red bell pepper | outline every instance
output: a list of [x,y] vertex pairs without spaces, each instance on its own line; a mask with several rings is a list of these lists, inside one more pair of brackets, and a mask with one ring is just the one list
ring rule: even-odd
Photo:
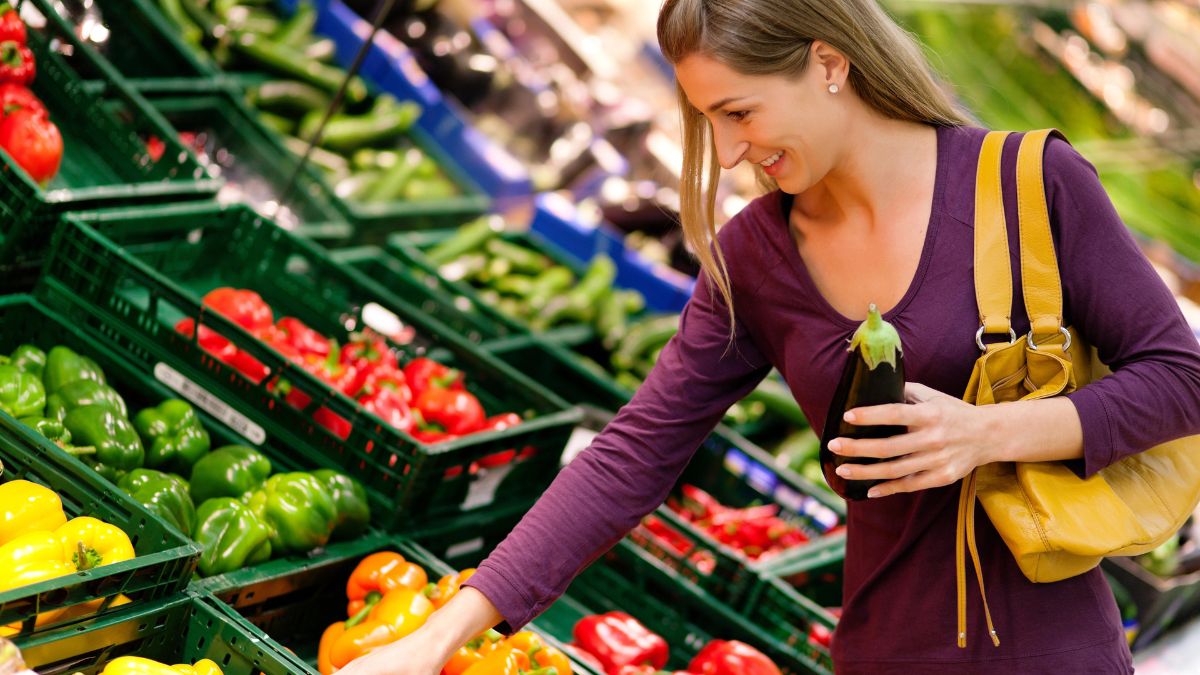
[[648,665],[660,670],[665,666],[668,656],[668,645],[662,637],[650,631],[642,624],[628,614],[621,612],[610,612],[605,614],[586,617],[575,624],[573,633],[576,646],[597,658],[608,675],[617,675],[624,666]]
[[[45,114],[29,108],[8,112],[0,122],[0,145],[22,169],[26,171],[34,181],[45,184],[58,173],[63,153],[63,140],[59,130]],[[5,67],[0,64],[0,72]]]
[[395,353],[390,349],[386,340],[371,331],[364,331],[351,335],[351,340],[343,346],[341,354],[341,362],[348,365],[352,365],[362,370],[370,370],[370,367],[389,367],[395,369],[399,367]]
[[418,409],[426,426],[436,425],[447,433],[454,435],[463,435],[475,432],[481,427],[486,418],[484,410],[478,399],[468,392],[461,390],[431,388],[418,395],[413,406]]
[[405,402],[411,404],[414,397],[403,370],[381,362],[373,365],[369,363],[364,364],[366,371],[360,371],[355,381],[351,386],[356,387],[354,395],[370,394],[380,389],[392,389],[403,398]]
[[28,47],[15,40],[0,41],[0,81],[11,82],[22,85],[28,85],[34,80],[36,69],[33,53]]
[[211,291],[204,296],[203,304],[241,326],[251,333],[257,334],[272,327],[273,317],[270,306],[254,291],[222,287]]
[[26,45],[27,41],[27,36],[25,24],[21,19],[18,12],[7,1],[0,4],[0,42],[12,41],[22,46]]
[[[233,367],[248,379],[257,384],[263,381],[270,372],[265,365],[245,352],[241,351],[226,338],[206,327],[201,325],[199,331],[198,344],[207,352],[219,360]],[[175,327],[176,331],[188,337],[193,337],[195,330],[195,319],[187,318],[177,323]]]
[[428,389],[447,389],[460,390],[464,389],[462,373],[425,357],[419,357],[409,362],[404,368],[404,373],[414,396],[418,397]]
[[395,388],[381,387],[372,393],[361,396],[357,399],[366,411],[374,414],[393,427],[402,431],[410,431],[414,424],[412,412],[402,393]]
[[9,82],[0,83],[0,109],[3,115],[22,109],[30,110],[42,116],[46,116],[47,112],[44,105],[33,92],[23,85]]
[[781,675],[781,671],[766,655],[747,644],[737,641],[712,640],[690,662],[688,670],[699,675]]
[[273,338],[270,342],[272,346],[287,345],[303,356],[327,357],[331,352],[330,340],[295,317],[283,317],[276,323]]

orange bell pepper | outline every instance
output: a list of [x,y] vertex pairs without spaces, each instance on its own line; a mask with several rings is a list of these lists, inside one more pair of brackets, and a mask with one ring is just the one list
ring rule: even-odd
[[323,675],[332,675],[337,669],[333,665],[330,657],[333,645],[346,631],[346,622],[337,622],[328,626],[323,633],[319,641],[317,663],[319,672]]
[[345,622],[345,632],[334,640],[329,652],[330,663],[335,668],[341,668],[354,659],[410,634],[422,625],[434,611],[433,605],[423,593],[407,588],[398,588],[387,593],[375,606],[368,610],[364,620],[357,622],[358,616]]
[[420,566],[407,561],[400,553],[384,551],[368,555],[359,562],[347,582],[347,617],[353,617],[367,607],[374,604],[390,591],[399,588],[406,588],[416,591],[424,589],[429,582],[426,571]]
[[468,580],[476,572],[475,568],[467,568],[455,574],[445,575],[433,586],[425,591],[436,608],[441,609],[460,589],[462,584]]
[[463,675],[470,667],[484,659],[489,653],[502,646],[505,642],[503,635],[496,631],[490,629],[467,643],[457,651],[443,667],[440,675]]
[[529,657],[523,652],[507,645],[500,647],[466,670],[462,675],[518,675],[529,670],[531,666]]
[[520,631],[507,639],[504,644],[524,653],[530,658],[532,666],[539,669],[554,668],[559,675],[572,675],[569,658],[561,651],[544,643],[543,639],[538,635],[530,631]]

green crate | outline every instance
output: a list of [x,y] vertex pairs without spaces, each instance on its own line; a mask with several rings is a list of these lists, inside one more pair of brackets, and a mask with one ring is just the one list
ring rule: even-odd
[[572,403],[592,406],[605,410],[616,411],[628,403],[633,393],[620,385],[606,372],[594,362],[585,361],[567,347],[529,334],[523,337],[504,338],[482,343],[481,348],[539,382],[544,383]]
[[[204,580],[193,585],[193,591],[211,595],[223,608],[244,618],[262,630],[271,640],[295,654],[308,665],[310,674],[315,672],[317,648],[322,633],[328,625],[345,617],[347,580],[358,562],[367,555],[380,551],[395,551],[425,569],[431,583],[457,570],[407,538],[372,533],[357,541],[330,547],[302,563],[272,562],[254,569],[242,570]],[[551,645],[564,650],[557,641],[547,638]],[[528,628],[545,635],[535,623]]]
[[343,226],[345,221],[335,203],[337,198],[309,165],[301,170],[287,198],[280,200],[297,166],[275,134],[266,129],[238,98],[227,91],[197,89],[188,93],[146,94],[148,100],[176,131],[200,134],[195,142],[205,148],[208,161],[208,174],[225,180],[219,201],[247,203],[263,214],[271,216],[283,227],[294,230],[300,227]]
[[[391,505],[389,527],[398,527],[413,519],[453,518],[470,511],[531,502],[556,473],[559,455],[581,414],[533,381],[477,349],[410,305],[393,299],[387,308],[376,303],[388,294],[373,280],[333,262],[322,249],[287,232],[243,206],[183,205],[169,207],[78,214],[113,238],[116,243],[74,218],[65,219],[58,232],[40,291],[54,307],[115,340],[149,373],[162,361],[171,362],[187,380],[228,401],[282,444],[330,458]],[[260,293],[279,315],[295,316],[315,329],[344,341],[353,330],[372,325],[397,342],[402,362],[424,353],[468,373],[468,386],[490,412],[514,411],[525,415],[526,422],[507,431],[473,435],[433,446],[419,445],[216,313],[201,310],[200,296],[218,286],[249,287]],[[182,318],[190,318],[226,338],[273,373],[258,385],[201,349],[198,342],[172,329]],[[477,459],[516,448],[533,449],[514,464],[475,471]],[[278,376],[312,400],[304,410],[294,409],[270,383]],[[343,439],[312,419],[320,408],[350,423],[349,436]]]
[[101,672],[109,661],[122,656],[141,656],[169,664],[185,662],[189,664],[205,658],[212,660],[228,675],[303,675],[308,672],[297,658],[280,650],[250,624],[221,610],[209,598],[181,595],[152,605],[93,619],[81,624],[54,630],[30,639],[16,639],[27,667],[43,675],[73,674],[94,675]]
[[[92,331],[71,321],[28,296],[10,296],[0,299],[0,353],[10,353],[18,344],[29,343],[46,350],[58,344],[62,344],[96,361],[104,371],[107,380],[122,396],[131,412],[157,405],[167,398],[178,398],[181,394],[164,383],[172,379],[161,370],[147,372],[102,331]],[[210,435],[213,449],[232,444],[251,444],[271,461],[274,472],[311,471],[319,468],[342,469],[341,462],[325,454],[287,444],[277,437],[266,438],[264,434],[240,424],[236,413],[222,403],[209,404],[216,414],[206,411],[201,401],[184,393],[184,397],[191,398],[199,419]],[[377,491],[367,491],[373,520],[380,525],[390,522],[393,502]],[[111,488],[111,484],[96,476],[104,485]]]
[[842,605],[842,581],[845,553],[845,536],[836,537],[809,551],[807,556],[791,560],[764,573],[760,582],[748,596],[742,613],[749,621],[763,630],[772,638],[788,645],[793,649],[820,663],[828,672],[832,672],[832,660],[827,648],[815,642],[810,633],[815,623],[832,630],[837,620],[829,610]]
[[[156,0],[105,0],[95,5],[101,12],[103,24],[110,33],[100,47],[87,49],[93,56],[89,58],[70,57],[84,79],[104,79],[104,72],[94,66],[96,51],[124,77],[131,80],[168,81],[183,78],[197,80],[213,77],[218,70],[202,51],[185,43],[174,23],[161,13]],[[55,12],[50,0],[20,0],[31,4],[61,28],[67,25],[65,20]]]
[[[144,99],[121,83],[112,68],[82,49],[74,35],[55,31],[56,23],[48,23],[46,30],[29,29],[29,45],[35,56],[38,73],[31,89],[46,105],[63,138],[64,154],[60,171],[45,188],[37,184],[4,153],[0,151],[0,199],[7,207],[0,225],[0,271],[5,272],[4,288],[15,289],[31,280],[49,242],[51,231],[60,214],[68,210],[112,205],[198,198],[215,194],[220,182],[207,177],[193,154],[174,140],[169,127]],[[85,59],[105,76],[102,95],[90,91],[55,46],[61,42],[73,49],[74,58]],[[165,141],[165,150],[158,161],[152,160],[143,139],[153,136]]]
[[[833,673],[828,659],[815,659],[803,645],[789,643],[774,636],[767,627],[750,620],[680,578],[660,561],[625,539],[580,574],[569,587],[565,596],[554,603],[537,619],[542,628],[562,642],[570,641],[575,623],[584,616],[612,611],[627,612],[666,640],[671,649],[667,669],[682,669],[712,639],[739,640],[755,647],[767,655],[787,675],[806,673]],[[807,599],[798,596],[798,611],[811,612],[815,622],[831,628],[832,621]]]
[[[805,555],[807,549],[824,546],[825,540],[845,525],[845,502],[791,472],[775,467],[771,456],[725,427],[721,427],[704,441],[673,489],[668,502],[680,499],[682,485],[692,484],[709,493],[724,505],[738,508],[761,504],[777,504],[781,517],[798,527],[810,539],[808,543],[768,557],[753,560],[737,550],[721,543],[687,521],[664,504],[630,532],[630,539],[712,597],[733,607],[740,607],[758,583],[762,570],[779,560],[788,560]],[[674,534],[675,544],[653,532],[645,522],[651,517],[659,519],[662,526]]]
[[[22,621],[22,632],[40,634],[45,628],[34,629],[33,620],[37,613],[101,599],[106,613],[117,594],[126,594],[139,604],[178,592],[185,587],[196,566],[200,549],[87,467],[32,430],[0,412],[0,464],[4,465],[0,481],[23,479],[42,484],[59,494],[68,517],[89,515],[119,527],[128,534],[137,554],[136,558],[0,593],[0,626]],[[34,313],[9,312],[15,305],[6,298],[4,320],[7,327],[14,320],[38,319]]]

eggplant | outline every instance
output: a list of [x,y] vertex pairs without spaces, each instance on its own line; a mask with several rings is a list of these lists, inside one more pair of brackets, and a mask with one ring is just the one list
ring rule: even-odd
[[878,425],[858,426],[845,422],[843,418],[845,412],[854,408],[904,402],[905,377],[901,342],[896,329],[883,319],[875,305],[870,304],[868,317],[857,329],[850,340],[849,352],[842,376],[830,405],[820,444],[819,454],[822,471],[829,486],[839,495],[848,500],[866,500],[868,490],[881,480],[847,480],[837,474],[835,469],[845,463],[872,464],[882,460],[871,458],[847,458],[831,452],[828,448],[829,442],[838,437],[852,439],[885,438],[907,432],[906,427]]

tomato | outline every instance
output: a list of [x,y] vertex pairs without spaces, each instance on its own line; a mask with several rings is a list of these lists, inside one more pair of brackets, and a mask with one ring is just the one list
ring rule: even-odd
[[0,120],[0,147],[7,151],[14,161],[38,183],[46,183],[56,175],[60,167],[63,151],[63,140],[57,127],[44,115],[30,109],[20,109],[10,113]]

